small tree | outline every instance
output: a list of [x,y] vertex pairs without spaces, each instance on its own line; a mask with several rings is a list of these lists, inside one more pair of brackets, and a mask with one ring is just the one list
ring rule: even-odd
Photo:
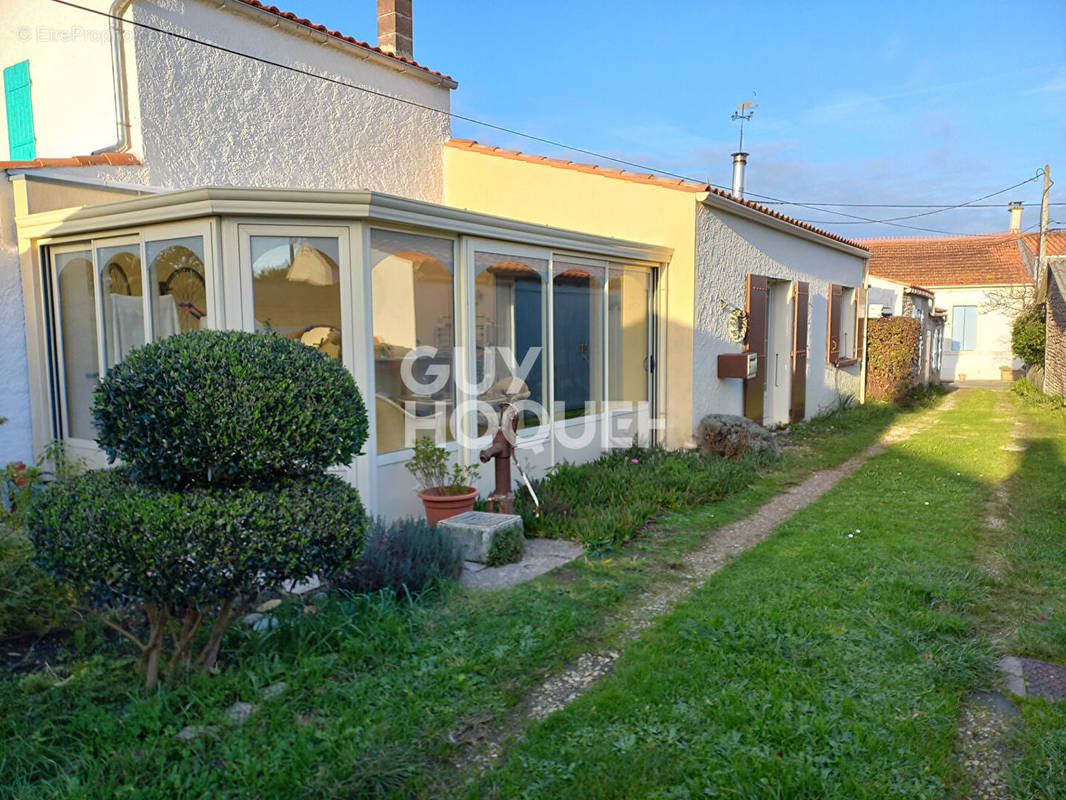
[[[327,576],[348,569],[360,554],[367,522],[356,489],[324,470],[333,464],[348,464],[366,439],[367,425],[363,402],[349,373],[337,361],[298,342],[274,335],[227,332],[189,332],[152,343],[132,353],[99,384],[93,407],[103,449],[124,465],[57,481],[30,508],[29,527],[39,563],[57,577],[78,586],[98,611],[129,602],[143,603],[149,631],[144,639],[100,615],[139,647],[147,688],[155,687],[159,675],[193,663],[204,668],[214,667],[223,636],[264,588],[316,574]],[[202,626],[213,614],[214,621],[204,641]],[[170,653],[164,660],[169,631]]]
[[1045,353],[1046,325],[1046,310],[1044,304],[1035,304],[1027,307],[1014,321],[1012,325],[1012,349],[1015,355],[1028,365],[1043,365]]

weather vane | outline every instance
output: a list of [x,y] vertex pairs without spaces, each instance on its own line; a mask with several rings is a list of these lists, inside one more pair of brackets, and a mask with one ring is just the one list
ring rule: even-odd
[[743,139],[744,123],[753,117],[755,109],[759,107],[754,101],[757,93],[753,90],[753,98],[739,104],[731,116],[732,121],[740,120],[740,139],[738,152],[743,152]]

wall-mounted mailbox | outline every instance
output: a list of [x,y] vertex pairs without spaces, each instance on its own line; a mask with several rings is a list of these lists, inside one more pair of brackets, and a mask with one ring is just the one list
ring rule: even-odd
[[756,352],[746,352],[742,353],[722,354],[718,355],[718,378],[733,378],[752,379],[757,376],[758,356]]

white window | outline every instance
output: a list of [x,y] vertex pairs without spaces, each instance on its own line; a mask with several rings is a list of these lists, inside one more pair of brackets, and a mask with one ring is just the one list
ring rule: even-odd
[[51,247],[52,311],[56,334],[59,436],[94,441],[95,433],[91,415],[92,396],[100,376],[121,361],[131,350],[153,340],[214,324],[211,258],[212,229],[208,223],[194,223],[175,226],[159,226],[125,236]]

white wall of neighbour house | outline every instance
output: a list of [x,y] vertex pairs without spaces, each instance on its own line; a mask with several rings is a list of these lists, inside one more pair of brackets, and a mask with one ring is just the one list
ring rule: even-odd
[[709,412],[743,414],[742,380],[717,378],[717,355],[743,351],[743,345],[728,341],[728,311],[723,311],[720,300],[744,309],[747,273],[753,273],[775,279],[807,281],[810,285],[808,360],[805,410],[808,417],[833,407],[841,395],[860,395],[861,364],[840,368],[827,364],[828,294],[830,282],[857,288],[864,281],[864,260],[834,248],[704,206],[699,209],[697,219],[697,255],[693,377],[693,427]]
[[[1001,380],[1001,366],[1019,370],[1023,364],[1011,351],[1011,318],[1007,312],[985,309],[990,287],[938,287],[934,289],[937,306],[947,310],[943,347],[941,379],[947,381]],[[977,306],[977,326],[976,349],[965,351],[952,350],[954,315],[954,306]]]
[[[29,59],[36,152],[37,157],[62,157],[84,155],[113,143],[116,137],[110,43],[107,19],[47,0],[0,0],[0,17],[5,22],[0,28],[0,69]],[[9,159],[8,134],[5,114],[0,120],[0,161]],[[109,0],[85,0],[80,4],[103,11],[109,8]]]
[[880,317],[884,311],[888,311],[891,315],[900,315],[902,311],[904,285],[896,282],[871,276],[868,279],[868,317]]

